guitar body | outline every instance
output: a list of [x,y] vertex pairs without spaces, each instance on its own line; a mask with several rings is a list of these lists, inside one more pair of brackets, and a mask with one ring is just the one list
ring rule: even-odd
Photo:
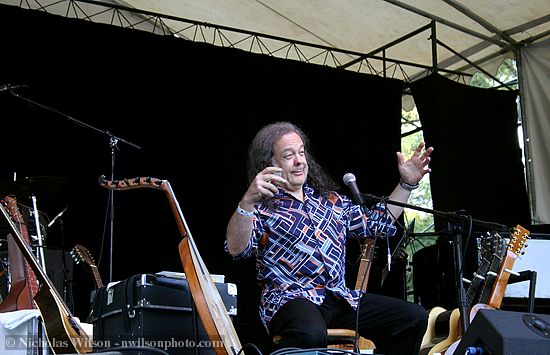
[[27,284],[25,280],[20,281],[11,284],[9,293],[6,296],[0,305],[0,313],[17,311],[25,309],[30,309],[34,308],[33,302],[28,296],[28,288]]
[[50,345],[55,354],[59,354],[84,353],[91,352],[91,340],[81,327],[74,321],[70,315],[60,303],[56,294],[52,293],[50,289],[46,288],[41,288],[34,299],[41,313],[45,327],[47,336],[50,341]]
[[[190,288],[201,288],[199,277],[194,270],[190,247],[188,238],[184,238],[179,245],[179,251],[180,257],[188,283]],[[220,335],[217,330],[213,319],[211,313],[205,312],[198,312],[205,329],[206,333],[210,335],[213,344],[222,344]],[[207,309],[208,307],[207,300],[203,294],[193,294],[193,299],[198,309]],[[228,354],[225,349],[221,348],[221,349],[214,347],[216,354],[221,355]]]
[[[38,284],[34,273],[27,263],[12,234],[11,233],[7,236],[9,264],[11,284],[10,290],[3,301],[0,305],[0,312],[7,312],[35,308],[33,298],[38,291]],[[14,224],[16,224],[23,240],[28,246],[30,242],[25,221],[18,208],[16,199],[6,195],[5,200],[11,213],[11,217]]]
[[[444,311],[437,315],[435,322],[435,336],[434,340],[437,341],[433,346],[429,346],[421,348],[420,354],[428,354],[430,355],[438,353],[444,353],[452,343],[461,337],[461,331],[460,312],[458,308],[451,311]],[[443,327],[447,327],[448,331],[446,335],[443,340],[438,341],[440,338],[437,336],[438,332],[436,328],[438,323],[443,325]]]
[[[494,308],[490,306],[485,304],[480,303],[475,305],[471,308],[471,309],[469,313],[469,321],[471,324],[475,316],[480,309],[494,309]],[[461,340],[461,336],[459,339],[452,343],[444,353],[446,355],[453,355],[455,352]]]
[[[437,306],[429,310],[428,316],[428,320],[427,329],[423,338],[421,345],[421,349],[431,349],[435,344],[441,340],[440,325],[441,323],[448,324],[448,320],[450,316],[450,312],[445,309],[445,308]],[[445,332],[444,335],[447,336],[448,332]]]
[[10,312],[25,309],[31,309],[35,308],[28,285],[28,281],[25,275],[25,261],[22,254],[17,247],[12,235],[8,233],[8,255],[10,264],[11,285],[8,293],[0,305],[0,312]]

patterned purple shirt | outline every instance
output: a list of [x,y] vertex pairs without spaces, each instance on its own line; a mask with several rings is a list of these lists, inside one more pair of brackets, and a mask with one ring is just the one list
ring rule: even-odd
[[304,202],[299,201],[289,194],[280,190],[275,196],[276,209],[271,209],[260,203],[256,205],[252,236],[246,249],[234,258],[238,259],[248,257],[255,253],[259,282],[264,285],[260,305],[260,316],[266,328],[277,310],[288,301],[297,298],[305,298],[318,305],[323,302],[326,288],[346,299],[352,307],[356,308],[360,293],[345,286],[345,237],[372,237],[377,233],[390,237],[397,232],[389,215],[385,213],[385,208],[379,205],[368,211],[366,217],[362,212],[360,206],[352,204],[351,200],[345,196],[334,193],[321,195],[308,186],[304,186]]

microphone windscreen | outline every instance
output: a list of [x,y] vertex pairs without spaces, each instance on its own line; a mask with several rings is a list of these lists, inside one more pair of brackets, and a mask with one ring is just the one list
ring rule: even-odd
[[343,182],[347,185],[352,181],[356,181],[356,178],[354,174],[352,173],[346,173],[343,177]]

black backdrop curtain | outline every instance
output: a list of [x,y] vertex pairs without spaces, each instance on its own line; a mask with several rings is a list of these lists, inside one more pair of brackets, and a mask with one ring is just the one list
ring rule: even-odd
[[411,88],[422,125],[426,142],[435,147],[430,178],[434,209],[451,212],[463,209],[475,219],[500,223],[512,227],[518,224],[529,225],[529,210],[520,149],[518,143],[516,93],[507,90],[481,89],[457,83],[438,74],[434,74],[413,83]]
[[[519,224],[525,227],[529,226],[529,210],[520,149],[518,145],[516,93],[504,90],[482,89],[460,84],[437,74],[433,74],[413,83],[411,87],[422,125],[426,142],[434,148],[430,179],[434,210],[446,212],[459,212],[478,220],[497,223],[512,227]],[[427,272],[416,278],[420,283],[415,285],[415,297],[422,299],[425,307],[441,305],[447,308],[456,307],[456,287],[452,277],[447,277],[454,274],[452,250],[447,242],[451,235],[443,232],[438,244],[416,254],[418,263],[414,270]],[[464,256],[464,276],[469,278],[477,268],[477,260],[475,238],[486,229],[474,225],[472,238],[463,240]],[[436,231],[444,231],[447,221],[436,217]],[[468,237],[469,225],[465,224],[462,236]]]
[[[19,94],[140,146],[140,151],[120,142],[115,153],[115,178],[150,176],[169,180],[179,201],[193,237],[211,274],[226,274],[226,281],[236,283],[239,291],[236,325],[244,343],[256,329],[246,328],[256,316],[255,299],[257,293],[253,261],[234,262],[222,251],[226,224],[246,188],[245,165],[247,147],[255,132],[264,124],[277,120],[290,120],[301,126],[311,139],[313,151],[319,161],[338,182],[346,172],[354,172],[363,191],[380,195],[389,193],[398,180],[395,153],[400,148],[401,81],[291,61],[131,30],[50,15],[41,12],[2,5],[0,9],[0,36],[4,60],[0,72],[0,84],[26,84],[31,89],[18,89]],[[53,176],[68,181],[60,189],[39,194],[39,207],[50,219],[67,206],[62,224],[56,223],[47,231],[47,247],[69,250],[77,243],[85,245],[95,257],[104,280],[108,278],[108,228],[106,217],[108,192],[97,184],[98,176],[111,174],[111,153],[109,137],[3,92],[0,96],[0,111],[4,152],[0,168],[2,182],[9,182],[16,171],[18,177]],[[165,196],[161,191],[141,189],[115,192],[113,280],[122,280],[134,274],[165,270],[182,271],[177,250],[180,237]],[[86,319],[91,279],[85,275],[73,279],[76,315]]]

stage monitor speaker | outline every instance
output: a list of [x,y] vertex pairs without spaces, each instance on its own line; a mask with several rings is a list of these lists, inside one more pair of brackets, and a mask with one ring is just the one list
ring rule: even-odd
[[465,354],[467,349],[471,347],[476,348],[480,348],[484,351],[483,354],[503,355],[530,354],[538,354],[536,355],[550,354],[550,315],[537,314],[533,313],[514,312],[498,310],[483,309],[478,311],[462,339],[456,349],[455,354]]

